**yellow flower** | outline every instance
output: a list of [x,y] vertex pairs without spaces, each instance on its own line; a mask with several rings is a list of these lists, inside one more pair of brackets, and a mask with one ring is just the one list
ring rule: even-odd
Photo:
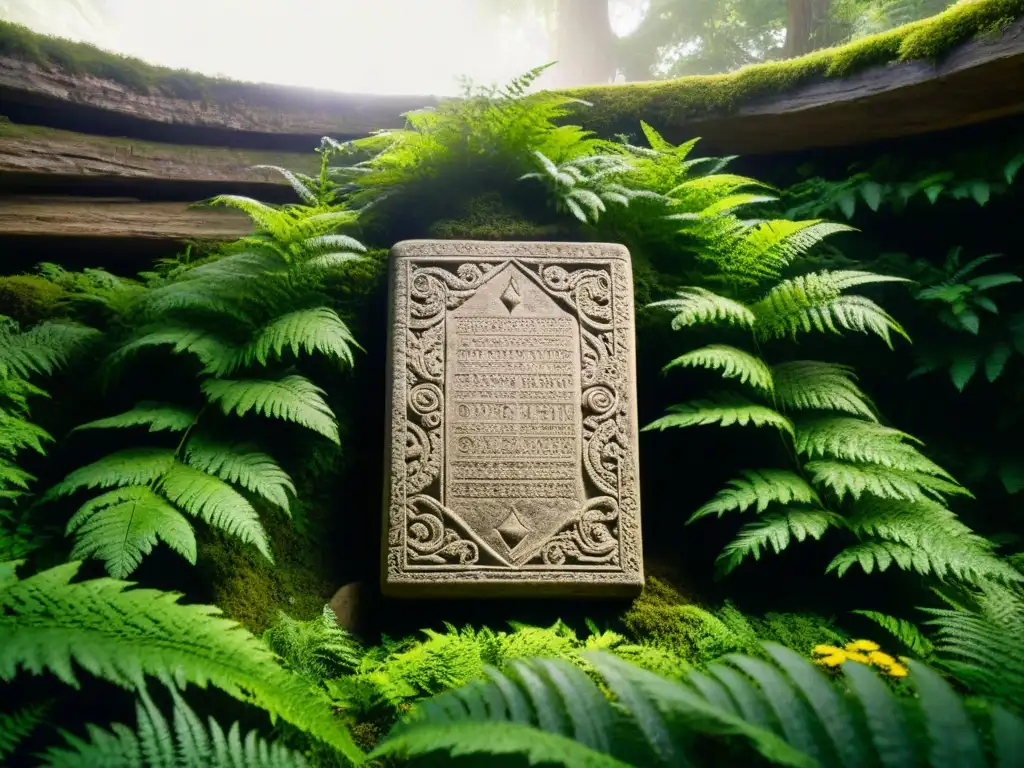
[[868,654],[868,658],[871,663],[881,667],[890,667],[896,663],[895,659],[889,655],[880,651],[874,651]]
[[869,652],[878,651],[880,647],[878,644],[868,640],[857,640],[846,645],[846,650],[853,652],[862,651]]
[[870,664],[869,656],[863,653],[851,652],[848,651],[845,656],[850,660],[858,662],[864,664]]
[[842,664],[847,658],[846,654],[842,653],[837,653],[821,658],[815,660],[815,663],[834,668]]
[[828,645],[816,645],[813,650],[813,654],[818,655],[829,656],[837,654],[844,654],[843,649]]
[[893,663],[886,671],[889,676],[901,678],[906,677],[909,673],[908,668],[898,663]]

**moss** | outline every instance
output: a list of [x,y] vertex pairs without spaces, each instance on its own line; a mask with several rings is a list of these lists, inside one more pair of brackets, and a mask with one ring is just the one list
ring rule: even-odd
[[64,288],[40,276],[33,275],[0,276],[0,314],[14,318],[23,326],[30,325],[54,316],[60,312],[60,302],[68,296]]
[[276,562],[271,564],[251,546],[208,529],[198,531],[203,538],[199,548],[199,564],[206,583],[210,585],[213,600],[227,616],[241,623],[255,634],[260,635],[272,625],[280,610],[298,619],[307,620],[319,615],[333,593],[335,587],[325,559],[328,555],[313,536],[300,533],[292,522],[278,514],[268,513],[262,516]]
[[674,588],[652,577],[647,580],[643,593],[623,616],[623,622],[634,636],[646,643],[661,647],[679,655],[693,664],[705,664],[729,652],[747,650],[747,644],[712,613],[692,603],[687,603]]
[[729,113],[746,103],[774,95],[823,78],[847,76],[871,67],[912,60],[937,61],[957,47],[975,38],[1000,30],[1024,14],[1024,0],[975,0],[956,4],[942,14],[837,47],[819,51],[794,59],[748,66],[730,74],[687,77],[666,81],[573,88],[569,93],[594,105],[574,113],[573,119],[605,136],[620,130],[633,130],[640,116],[654,125],[680,122]]
[[499,193],[488,193],[469,200],[464,207],[462,218],[438,221],[430,227],[429,234],[433,237],[445,239],[497,240],[540,240],[554,237],[559,234],[559,228],[554,225],[541,225],[530,221],[507,206]]
[[194,72],[153,65],[136,58],[105,51],[93,45],[39,34],[23,26],[0,20],[0,55],[26,60],[47,67],[54,67],[70,74],[89,75],[114,81],[132,90],[143,93],[158,88],[174,96],[199,101],[212,85],[231,81],[205,76]]

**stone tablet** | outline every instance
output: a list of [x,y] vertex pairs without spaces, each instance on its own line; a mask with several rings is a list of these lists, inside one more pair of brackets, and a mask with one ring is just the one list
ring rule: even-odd
[[638,476],[632,276],[629,252],[612,244],[448,241],[399,242],[391,253],[390,391],[382,585],[386,595],[503,596],[629,595],[639,592],[643,583]]

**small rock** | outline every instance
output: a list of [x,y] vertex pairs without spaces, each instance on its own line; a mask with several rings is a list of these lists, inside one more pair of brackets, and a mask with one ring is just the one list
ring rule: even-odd
[[329,602],[330,607],[335,614],[338,626],[353,633],[357,630],[359,622],[359,608],[362,585],[358,582],[352,582],[338,589]]

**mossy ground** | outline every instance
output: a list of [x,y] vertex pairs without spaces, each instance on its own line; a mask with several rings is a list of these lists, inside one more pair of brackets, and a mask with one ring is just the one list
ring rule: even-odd
[[40,276],[23,274],[24,275],[0,276],[0,315],[5,315],[16,320],[24,327],[52,317],[59,311],[60,302],[67,297],[67,292],[60,286]]

